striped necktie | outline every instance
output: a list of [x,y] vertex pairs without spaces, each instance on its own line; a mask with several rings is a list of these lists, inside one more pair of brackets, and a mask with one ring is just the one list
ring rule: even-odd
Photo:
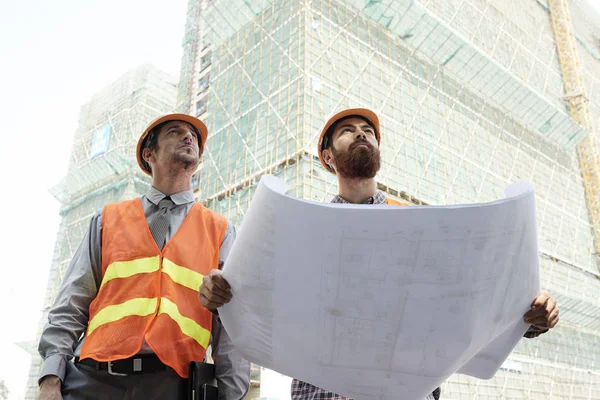
[[160,250],[162,250],[165,244],[166,240],[167,231],[169,227],[171,218],[171,208],[174,204],[172,200],[168,196],[161,200],[158,205],[159,211],[153,216],[149,226],[150,230],[155,241]]

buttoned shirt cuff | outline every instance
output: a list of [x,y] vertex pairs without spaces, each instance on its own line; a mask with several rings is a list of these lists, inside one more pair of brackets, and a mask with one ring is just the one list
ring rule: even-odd
[[67,357],[63,355],[59,354],[54,354],[47,357],[44,361],[40,374],[38,381],[38,386],[46,376],[52,375],[57,376],[63,383],[65,377],[66,369]]

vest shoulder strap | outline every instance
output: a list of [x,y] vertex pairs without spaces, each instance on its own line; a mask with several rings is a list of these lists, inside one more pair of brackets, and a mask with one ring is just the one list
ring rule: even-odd
[[226,217],[208,208],[197,202],[193,205],[192,210],[193,210],[203,216],[212,220],[217,224],[225,229],[229,223]]

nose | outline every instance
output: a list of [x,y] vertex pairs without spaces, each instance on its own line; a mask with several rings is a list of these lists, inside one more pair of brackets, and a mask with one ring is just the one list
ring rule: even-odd
[[185,133],[184,140],[186,143],[192,143],[193,141],[193,133],[189,131],[188,131]]
[[357,139],[361,138],[362,139],[366,140],[367,138],[366,133],[361,129],[357,129],[356,138]]

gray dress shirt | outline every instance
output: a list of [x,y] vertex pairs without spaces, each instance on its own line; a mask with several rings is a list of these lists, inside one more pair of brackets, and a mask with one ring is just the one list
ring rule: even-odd
[[[91,218],[89,228],[73,258],[66,273],[53,307],[48,315],[48,321],[43,330],[39,345],[39,351],[44,360],[40,376],[40,380],[49,375],[56,375],[64,382],[66,365],[74,356],[78,356],[84,339],[84,334],[89,322],[89,305],[95,298],[102,279],[101,249],[102,227],[102,215],[100,211]],[[233,345],[218,316],[214,316],[211,338],[212,357],[215,362],[216,377],[219,387],[219,398],[230,400],[243,398],[248,391],[250,379],[250,363],[244,359]],[[195,202],[192,190],[170,195],[174,205],[171,211],[171,220],[166,239],[168,241],[177,231]],[[154,214],[159,211],[158,204],[166,196],[152,186],[141,199],[146,219],[149,222]],[[220,250],[220,268],[225,261],[236,235],[235,227],[229,222]],[[145,341],[140,354],[153,353]]]

